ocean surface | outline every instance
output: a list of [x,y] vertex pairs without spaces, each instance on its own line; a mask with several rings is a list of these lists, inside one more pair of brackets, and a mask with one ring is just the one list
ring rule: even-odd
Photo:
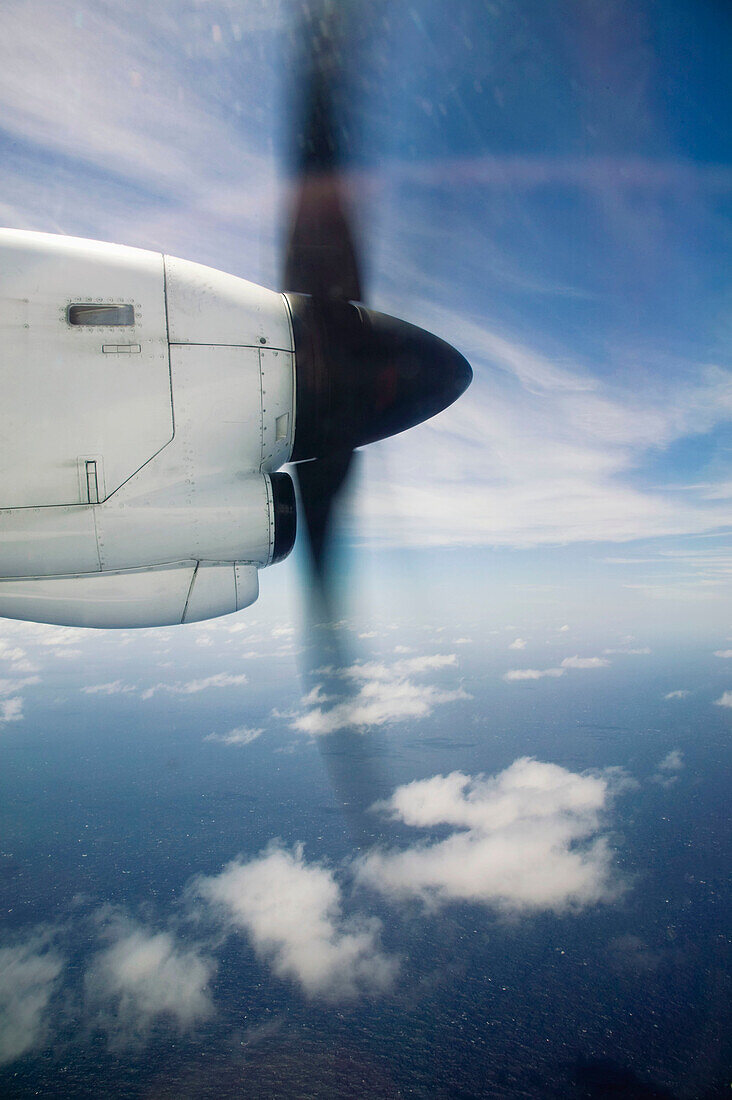
[[[511,885],[491,884],[490,849],[478,861],[470,884],[450,887],[451,865],[429,885],[405,891],[398,869],[389,889],[362,871],[373,853],[423,852],[465,829],[443,819],[419,828],[383,808],[353,817],[321,751],[324,739],[292,728],[303,711],[292,634],[267,635],[272,654],[256,654],[242,633],[217,631],[149,632],[125,644],[113,635],[78,632],[47,662],[42,679],[24,688],[25,719],[4,724],[0,741],[1,923],[0,984],[0,1095],[11,1097],[323,1096],[446,1097],[725,1096],[729,1086],[728,823],[729,708],[713,703],[723,692],[724,665],[705,650],[618,653],[555,676],[507,682],[505,669],[536,663],[491,645],[392,628],[361,644],[361,661],[381,662],[372,696],[382,698],[396,678],[402,696],[416,686],[427,712],[363,725],[376,801],[415,781],[450,775],[498,777],[526,758],[562,769],[561,777],[604,776],[609,794],[586,829],[559,841],[558,880],[577,849],[598,861],[596,890],[544,900],[531,894],[544,871],[533,865],[532,845],[573,810],[523,822],[521,840],[508,839]],[[335,891],[307,930],[309,893],[303,892],[303,924],[273,933],[260,904],[289,904],[308,868],[318,868]],[[243,878],[226,917],[210,900],[227,867],[274,866],[278,853],[296,877],[260,883]],[[345,955],[314,976],[307,969],[320,950],[359,928],[367,944],[356,969]],[[54,632],[20,627],[13,641],[31,664]],[[475,838],[496,837],[505,824],[495,817]],[[199,685],[220,674],[247,682]],[[212,740],[242,727],[238,741]],[[386,978],[373,968],[387,959]]]

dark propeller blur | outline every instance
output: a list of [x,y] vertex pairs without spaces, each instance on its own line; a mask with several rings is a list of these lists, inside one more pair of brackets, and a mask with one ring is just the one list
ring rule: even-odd
[[309,547],[310,581],[305,598],[310,619],[305,674],[307,695],[323,700],[345,720],[319,739],[336,797],[351,819],[352,830],[360,840],[370,833],[365,810],[385,789],[378,775],[376,746],[361,735],[335,595],[332,542],[335,511],[351,488],[354,449],[410,428],[452,404],[469,385],[473,372],[464,357],[447,343],[409,323],[368,309],[364,304],[363,265],[354,222],[353,195],[344,138],[348,123],[347,38],[344,14],[351,9],[332,0],[305,6],[294,37],[292,130],[288,148],[293,183],[281,281],[292,314],[296,368],[296,425],[292,459],[299,492],[299,509]]

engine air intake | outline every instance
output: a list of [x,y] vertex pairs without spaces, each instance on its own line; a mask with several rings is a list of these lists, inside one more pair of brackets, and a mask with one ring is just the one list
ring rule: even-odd
[[270,565],[281,561],[288,556],[294,546],[296,534],[296,505],[294,485],[290,476],[286,473],[280,472],[269,475],[271,480],[274,515],[274,544]]

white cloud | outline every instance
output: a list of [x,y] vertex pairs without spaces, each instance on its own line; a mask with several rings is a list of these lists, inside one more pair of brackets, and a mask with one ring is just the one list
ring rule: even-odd
[[[73,8],[34,0],[7,15],[0,57],[0,107],[6,129],[62,161],[58,174],[61,194],[43,219],[54,227],[57,209],[63,211],[63,188],[74,188],[75,177],[63,169],[63,157],[91,166],[104,181],[88,191],[90,208],[82,216],[110,223],[111,239],[123,239],[130,225],[155,219],[148,232],[166,232],[160,201],[149,200],[129,218],[129,197],[119,193],[114,181],[197,207],[198,216],[217,230],[216,215],[253,224],[272,206],[271,161],[252,138],[260,135],[247,125],[248,143],[240,132],[244,121],[254,119],[256,92],[267,71],[250,63],[260,41],[256,26],[262,22],[249,5],[246,36],[235,42],[212,43],[209,15],[192,11],[182,20],[176,5],[162,1],[140,12],[135,20],[122,20],[98,5],[80,4]],[[4,200],[23,211],[42,209],[44,193],[34,195],[31,179],[23,195],[21,179]],[[89,126],[82,104],[95,103],[95,125]],[[231,111],[221,112],[216,93],[229,95]],[[29,35],[28,28],[33,23],[44,26],[44,33]],[[242,203],[242,180],[247,180],[247,202]],[[111,70],[104,60],[111,55],[117,61]],[[209,76],[215,58],[216,81]],[[201,160],[200,149],[206,148],[209,155]]]
[[[26,687],[40,683],[40,677],[33,675],[31,676],[0,679],[0,724],[23,720],[23,698],[15,693]],[[6,656],[14,651],[6,651]],[[17,651],[24,655],[22,650]]]
[[[83,654],[77,643],[92,639],[96,633],[92,630],[12,620],[2,622],[2,626],[7,632],[6,637],[0,640],[0,657],[12,656],[12,672],[37,672],[39,667],[31,662],[31,657],[44,661],[49,656],[58,659],[72,660]],[[15,644],[17,640],[21,642],[22,646]]]
[[687,697],[690,693],[689,689],[677,689],[669,692],[664,695],[664,700],[669,700],[682,699]]
[[536,680],[547,677],[552,678],[562,677],[565,673],[565,668],[549,668],[541,670],[528,668],[526,669],[512,669],[503,674],[503,679],[508,682],[515,682],[529,680]]
[[660,771],[673,772],[679,771],[684,767],[683,754],[680,749],[674,749],[669,752],[660,763],[658,767]]
[[678,749],[674,749],[669,752],[658,765],[657,771],[652,777],[653,781],[665,787],[669,787],[676,783],[678,778],[678,774],[684,767],[683,753]]
[[264,732],[264,728],[238,727],[224,734],[211,733],[204,738],[205,741],[219,742],[226,745],[246,745],[251,743],[260,737]]
[[446,689],[415,681],[411,677],[455,667],[458,661],[454,654],[404,658],[389,665],[382,662],[359,662],[340,670],[325,669],[324,673],[358,685],[350,696],[341,692],[336,697],[325,693],[321,685],[317,685],[302,699],[307,711],[292,718],[291,728],[313,736],[327,735],[348,727],[367,728],[430,715],[436,706],[469,698],[462,688]]
[[462,688],[451,690],[443,690],[430,685],[419,684],[405,679],[394,681],[373,680],[362,685],[352,700],[335,704],[327,709],[319,707],[295,718],[292,723],[292,728],[313,736],[326,735],[351,726],[364,728],[389,724],[411,718],[423,718],[431,714],[436,706],[469,698]]
[[10,643],[7,639],[0,637],[0,659],[9,663],[11,673],[35,672],[39,670],[29,659],[25,650],[21,647]]
[[508,648],[512,650],[523,650],[526,646],[526,641],[521,638],[517,638],[509,644]]
[[171,684],[159,683],[143,691],[141,698],[146,700],[159,692],[167,692],[173,694],[191,694],[214,688],[224,688],[248,683],[248,677],[244,674],[233,675],[226,673],[218,673],[205,678]]
[[248,862],[233,861],[217,876],[200,879],[197,884],[198,892],[221,912],[232,927],[245,931],[258,955],[268,961],[279,977],[296,981],[307,995],[332,1000],[351,999],[363,993],[383,991],[391,985],[396,971],[396,961],[382,952],[379,942],[380,922],[374,919],[356,918],[347,919],[343,917],[340,888],[332,872],[322,864],[305,862],[301,845],[290,851],[272,844],[262,855]]
[[724,692],[719,699],[715,700],[715,705],[725,707],[732,708],[732,689]]
[[309,707],[323,704],[331,702],[335,700],[336,696],[326,694],[322,684],[316,684],[307,694],[303,696],[301,701],[303,706]]
[[552,667],[544,669],[513,669],[503,674],[504,681],[513,682],[535,680],[543,678],[556,678],[564,675],[567,669],[584,670],[606,667],[610,664],[604,657],[587,657],[571,656],[563,659],[560,667]]
[[696,602],[700,600],[713,601],[719,599],[719,590],[727,585],[727,579],[714,579],[700,573],[683,580],[655,583],[648,583],[626,584],[622,586],[629,590],[638,591],[648,598],[675,601],[691,601]]
[[[732,404],[730,373],[720,367],[689,363],[686,382],[670,378],[659,388],[663,364],[655,372],[646,365],[647,384],[636,389],[608,378],[594,377],[580,365],[566,367],[564,356],[550,359],[508,334],[499,334],[465,316],[423,301],[424,322],[448,336],[453,333],[476,371],[472,387],[455,406],[419,429],[419,454],[415,456],[413,439],[391,439],[381,447],[397,477],[383,478],[384,461],[364,452],[364,482],[369,488],[359,499],[359,536],[372,539],[375,533],[398,531],[400,541],[410,545],[491,545],[524,547],[590,541],[617,541],[714,530],[730,523],[727,504],[698,489],[671,496],[665,487],[642,486],[636,472],[647,464],[647,456],[686,436],[708,432],[728,418]],[[471,479],[457,478],[455,470],[470,468]],[[477,496],[482,508],[471,507]]]
[[453,654],[437,654],[406,658],[389,665],[377,662],[357,662],[341,671],[341,675],[358,680],[381,678],[399,677],[412,674],[421,674],[428,671],[435,671],[457,666],[457,656]]
[[624,647],[622,648],[606,648],[603,652],[608,655],[649,655],[653,651],[648,647],[640,647],[632,648]]
[[30,677],[11,679],[0,679],[0,696],[7,696],[15,693],[25,687],[39,683],[41,679],[37,676],[30,676]]
[[75,627],[68,627],[43,624],[34,624],[35,629],[33,637],[38,644],[48,647],[55,648],[73,646],[93,636],[94,631]]
[[292,638],[295,633],[295,628],[290,625],[285,625],[272,628],[271,635],[273,639],[288,638]]
[[123,693],[131,693],[137,689],[132,685],[125,684],[120,680],[116,681],[92,685],[82,688],[82,691],[87,694],[113,695]]
[[567,657],[562,660],[561,664],[563,668],[580,669],[588,669],[601,668],[609,666],[609,661],[601,657],[580,657],[576,656]]
[[732,658],[732,649],[725,650],[719,650],[714,652],[714,656],[719,658],[728,659]]
[[181,947],[170,932],[155,932],[120,915],[112,915],[104,934],[111,943],[95,956],[86,975],[85,988],[90,1003],[96,1010],[100,1021],[116,1041],[126,1041],[142,1035],[149,1030],[156,1019],[162,1017],[172,1022],[182,1031],[209,1017],[213,1009],[208,987],[215,970],[215,962],[197,950]]
[[0,948],[0,1064],[8,1063],[41,1046],[48,1031],[47,1011],[51,999],[58,987],[60,975],[64,965],[61,956],[51,947],[48,937],[37,934],[22,944]]
[[556,765],[522,757],[495,777],[471,776],[458,772],[400,786],[388,801],[375,807],[414,828],[450,826],[455,830],[445,840],[420,842],[400,851],[386,849],[373,851],[358,861],[358,880],[394,898],[419,898],[430,906],[456,900],[482,903],[503,911],[551,910],[560,912],[615,899],[622,890],[608,837],[601,830],[614,795],[628,782],[619,770],[611,769],[599,774],[578,774]]
[[622,557],[613,556],[600,559],[603,564],[636,565],[642,565],[652,563],[658,559],[651,557]]
[[6,723],[23,719],[23,701],[21,697],[16,697],[0,701],[0,723]]

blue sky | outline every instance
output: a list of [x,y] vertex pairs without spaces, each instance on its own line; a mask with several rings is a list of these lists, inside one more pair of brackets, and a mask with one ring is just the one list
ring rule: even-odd
[[[627,582],[670,592],[711,589],[706,561],[721,581],[730,520],[729,225],[729,80],[722,44],[729,17],[718,4],[456,4],[448,21],[440,3],[373,5],[356,35],[350,144],[373,304],[431,328],[456,344],[475,366],[475,383],[463,400],[436,421],[364,454],[364,491],[348,531],[360,541],[415,549],[447,546],[537,548],[575,544],[602,559],[608,542],[628,543],[653,539],[640,571],[622,570]],[[3,120],[0,216],[7,225],[90,236],[170,251],[276,286],[280,227],[288,187],[281,160],[287,125],[286,53],[293,22],[288,4],[95,5],[11,3],[5,12],[0,87]],[[671,578],[664,559],[668,550],[692,551]],[[619,570],[608,563],[607,582],[614,585]]]

